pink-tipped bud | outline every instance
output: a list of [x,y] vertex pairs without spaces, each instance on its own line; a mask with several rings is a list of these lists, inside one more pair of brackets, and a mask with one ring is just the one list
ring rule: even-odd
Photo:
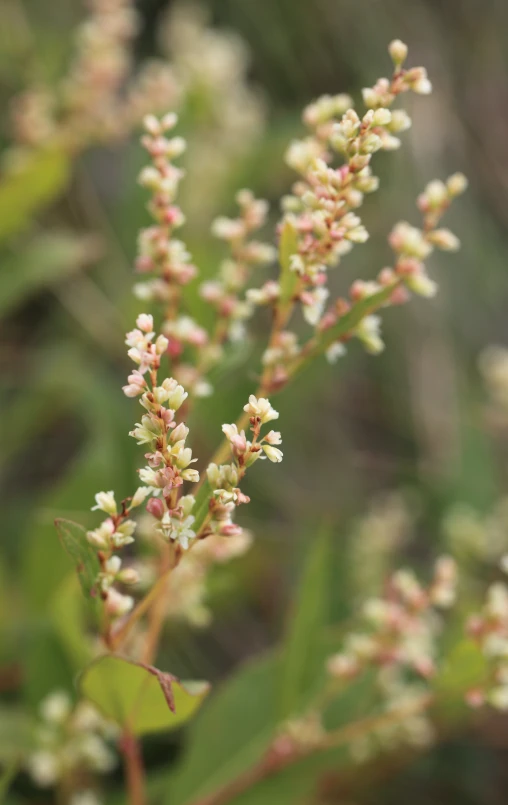
[[221,526],[220,533],[223,536],[239,536],[242,532],[242,528],[236,524],[232,523],[228,523]]
[[152,497],[147,503],[146,510],[153,516],[157,519],[161,519],[165,512],[165,507],[163,502],[160,498]]

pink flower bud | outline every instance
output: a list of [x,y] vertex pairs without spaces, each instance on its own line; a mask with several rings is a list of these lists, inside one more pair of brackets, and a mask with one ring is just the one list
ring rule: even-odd
[[236,524],[232,523],[227,523],[222,526],[220,530],[220,534],[224,536],[236,536],[242,534],[242,528]]
[[165,507],[163,502],[160,498],[156,497],[152,497],[147,503],[146,510],[153,516],[157,519],[161,519],[165,512]]
[[146,273],[152,271],[154,267],[153,259],[147,255],[141,255],[136,259],[135,264],[136,271],[140,273]]

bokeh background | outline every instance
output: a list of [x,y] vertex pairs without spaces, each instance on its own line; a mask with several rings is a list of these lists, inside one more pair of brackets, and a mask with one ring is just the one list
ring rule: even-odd
[[[215,622],[204,631],[182,624],[169,627],[162,657],[176,671],[218,680],[245,658],[280,640],[305,551],[324,521],[333,526],[335,550],[334,620],[350,615],[359,594],[377,588],[388,568],[409,561],[422,568],[442,547],[458,512],[480,524],[507,491],[502,435],[489,428],[477,360],[489,343],[508,344],[508,5],[502,0],[297,0],[202,0],[200,8],[211,27],[243,42],[237,55],[243,92],[233,113],[208,100],[198,78],[182,114],[181,133],[189,139],[182,204],[189,219],[183,234],[204,278],[214,273],[222,251],[208,233],[214,215],[234,213],[234,190],[245,185],[272,203],[275,223],[279,198],[293,180],[282,159],[287,142],[301,131],[300,109],[319,93],[348,91],[355,96],[389,70],[386,44],[396,36],[409,44],[409,64],[427,66],[434,86],[433,96],[408,100],[414,123],[399,152],[381,155],[376,163],[383,187],[365,203],[365,223],[372,237],[333,274],[333,291],[345,293],[353,277],[373,278],[390,257],[385,235],[400,217],[418,223],[415,198],[428,180],[462,170],[471,186],[446,221],[463,243],[459,254],[432,257],[431,273],[441,288],[436,300],[415,300],[384,315],[385,353],[372,359],[355,344],[337,366],[315,365],[277,400],[284,440],[284,463],[251,473],[246,490],[253,500],[242,520],[257,536],[248,556],[213,573],[209,593]],[[67,673],[58,666],[58,646],[48,616],[52,592],[70,570],[54,532],[53,519],[60,515],[92,525],[91,505],[96,490],[115,488],[121,498],[131,492],[140,455],[128,435],[136,410],[120,391],[128,366],[122,339],[141,306],[131,295],[137,231],[146,224],[145,195],[135,181],[144,158],[135,133],[125,140],[87,149],[76,159],[64,190],[14,235],[0,241],[1,512],[0,597],[0,695],[10,700],[22,694],[31,708]],[[459,735],[402,769],[385,763],[368,786],[353,776],[344,789],[328,789],[326,802],[425,803],[496,805],[506,800],[508,727],[500,718]],[[11,100],[29,85],[56,82],[66,69],[74,31],[85,11],[79,0],[1,0],[0,23],[0,144],[6,151],[12,142]],[[218,381],[215,396],[200,402],[192,416],[195,455],[209,456],[219,439],[221,422],[231,422],[254,384],[265,323],[260,320],[254,337]],[[184,67],[189,55],[166,15],[200,14],[190,3],[139,0],[142,27],[134,45],[137,64],[158,55]],[[149,762],[155,767],[178,750],[172,740],[149,748]],[[61,259],[54,233],[80,237],[79,248]],[[21,795],[43,803],[27,784]],[[195,315],[202,314],[197,298],[189,299]],[[218,99],[229,88],[214,87]]]

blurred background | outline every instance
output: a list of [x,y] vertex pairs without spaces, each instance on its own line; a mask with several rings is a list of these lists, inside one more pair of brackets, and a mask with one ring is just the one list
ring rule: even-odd
[[[306,548],[325,520],[334,530],[334,622],[350,615],[358,598],[378,589],[388,569],[408,562],[424,568],[460,528],[476,528],[481,541],[486,520],[496,511],[502,534],[508,519],[499,507],[506,490],[505,438],[486,417],[478,357],[486,345],[508,343],[508,6],[504,0],[383,0],[204,0],[199,4],[139,0],[140,28],[133,42],[133,73],[155,58],[170,62],[179,87],[180,133],[189,140],[180,202],[188,218],[183,234],[203,278],[213,276],[223,252],[208,230],[216,214],[234,214],[234,190],[244,186],[270,201],[275,224],[279,199],[294,179],[282,158],[288,141],[302,132],[301,108],[318,94],[348,91],[354,97],[391,69],[385,47],[396,36],[409,44],[409,66],[426,65],[435,89],[430,98],[408,98],[413,124],[399,152],[383,154],[375,161],[382,190],[367,198],[363,218],[372,238],[333,273],[332,292],[345,294],[353,278],[371,279],[390,260],[386,237],[395,220],[419,221],[414,199],[428,181],[463,170],[471,184],[446,221],[463,243],[459,254],[432,257],[431,273],[441,290],[432,302],[416,299],[383,315],[386,352],[372,359],[355,344],[337,365],[317,364],[276,400],[284,442],[284,462],[250,474],[245,492],[253,499],[241,522],[256,535],[248,555],[211,573],[207,600],[215,619],[206,630],[179,621],[169,626],[162,661],[175,672],[218,680],[239,663],[280,640]],[[95,521],[89,510],[98,489],[116,489],[120,498],[131,493],[141,454],[127,435],[137,411],[120,390],[129,367],[122,339],[143,305],[131,295],[137,231],[147,223],[146,194],[136,183],[144,158],[134,123],[124,136],[103,137],[74,149],[66,164],[52,165],[13,188],[0,174],[0,346],[1,406],[0,501],[2,516],[0,567],[0,696],[36,707],[43,695],[69,677],[50,614],[52,594],[70,570],[53,529],[56,515],[92,525]],[[374,786],[356,780],[327,788],[325,802],[444,803],[495,805],[506,799],[508,727],[498,718],[489,727],[463,733],[400,770],[385,763]],[[56,86],[66,72],[86,9],[78,0],[2,0],[0,12],[0,141],[6,174],[20,126],[15,99],[28,88]],[[233,421],[254,385],[265,324],[263,320],[235,363],[217,379],[215,395],[200,402],[193,414],[193,451],[204,461],[218,444],[221,423]],[[178,749],[170,739],[149,749],[149,762],[155,766]],[[188,303],[195,317],[207,315],[191,290]],[[18,795],[45,802],[23,781]],[[169,86],[167,109],[176,101]]]

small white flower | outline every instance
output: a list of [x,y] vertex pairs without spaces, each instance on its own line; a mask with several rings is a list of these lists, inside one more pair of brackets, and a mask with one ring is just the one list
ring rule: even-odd
[[159,335],[156,340],[155,344],[155,348],[157,355],[163,355],[167,351],[169,344],[168,339],[163,335]]
[[268,444],[262,444],[263,450],[266,455],[271,462],[278,463],[282,461],[283,455],[281,450]]
[[57,782],[60,776],[60,765],[57,756],[48,750],[38,750],[28,757],[28,770],[30,775],[36,784],[41,787],[48,787]]
[[138,471],[140,479],[143,483],[147,484],[151,488],[158,488],[156,471],[149,467],[145,467]]
[[111,542],[114,547],[117,548],[123,547],[134,542],[133,534],[136,528],[136,523],[131,520],[125,520],[116,528],[111,536]]
[[346,354],[346,348],[344,344],[340,342],[336,341],[326,350],[326,358],[329,363],[335,363],[338,359]]
[[114,525],[112,520],[108,518],[96,529],[87,532],[87,539],[90,544],[99,549],[104,549],[109,547],[110,545],[111,538],[114,532]]
[[302,300],[303,304],[303,314],[306,321],[313,326],[317,325],[323,312],[324,306],[329,295],[328,289],[322,287],[318,287],[311,291],[306,292]]
[[264,438],[265,442],[270,445],[278,445],[282,443],[281,433],[271,430]]
[[428,236],[429,240],[438,248],[445,251],[457,251],[460,247],[460,242],[456,235],[446,228],[433,230]]
[[150,333],[153,337],[153,316],[148,314],[140,314],[136,320],[136,324],[139,329],[145,333]]
[[131,503],[130,508],[134,508],[142,504],[148,495],[152,492],[151,488],[146,486],[142,486],[137,489],[132,499]]
[[252,417],[260,417],[262,425],[279,417],[279,413],[273,409],[268,399],[264,398],[256,398],[255,395],[250,395],[249,399],[249,403],[245,405],[243,410]]
[[91,511],[100,510],[112,516],[117,515],[117,508],[113,490],[108,492],[100,492],[95,495],[96,505],[92,507]]
[[163,381],[162,386],[168,394],[167,402],[170,409],[177,411],[188,396],[188,394],[182,386],[173,378],[169,378]]
[[41,703],[40,708],[41,715],[45,721],[56,724],[60,724],[64,722],[70,714],[71,708],[71,700],[67,692],[63,691],[56,691],[47,696]]
[[414,83],[412,88],[414,92],[418,94],[427,95],[432,92],[432,84],[427,77],[422,77]]
[[107,573],[112,575],[113,577],[117,575],[121,567],[122,561],[120,557],[116,555],[114,555],[108,559],[105,564],[106,569]]
[[380,335],[381,320],[379,316],[375,315],[370,315],[365,317],[355,329],[355,334],[362,342],[366,350],[372,354],[379,354],[384,348],[384,344]]
[[119,617],[130,612],[134,605],[134,600],[131,596],[127,596],[120,593],[113,587],[108,590],[105,606],[107,612],[114,617]]
[[392,118],[392,114],[390,110],[386,108],[380,107],[373,112],[373,117],[372,121],[374,126],[385,126],[391,123]]

